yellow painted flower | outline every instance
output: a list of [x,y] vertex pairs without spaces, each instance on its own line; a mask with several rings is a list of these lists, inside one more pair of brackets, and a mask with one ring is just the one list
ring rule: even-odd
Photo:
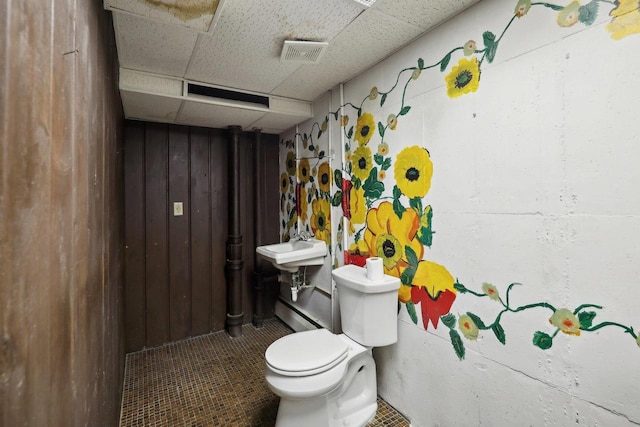
[[549,320],[552,325],[556,327],[562,332],[566,334],[580,336],[580,323],[578,317],[569,310],[567,309],[557,309]]
[[347,115],[342,115],[341,118],[340,123],[341,127],[345,127],[348,124],[349,120],[349,116]]
[[458,325],[460,330],[466,338],[472,341],[476,341],[478,337],[479,331],[478,327],[469,315],[461,315],[458,321]]
[[369,253],[369,249],[366,243],[363,239],[361,239],[357,242],[352,243],[349,247],[348,252],[353,255],[357,255],[361,256],[368,257]]
[[447,85],[447,93],[449,97],[453,98],[461,96],[461,95],[476,91],[479,85],[480,72],[478,60],[474,57],[469,59],[463,58],[459,60],[458,65],[454,66],[449,74],[445,78]]
[[358,118],[355,130],[355,134],[354,139],[361,145],[366,145],[369,141],[373,135],[375,131],[375,121],[373,115],[369,113],[364,113]]
[[384,156],[386,156],[389,152],[389,147],[387,143],[386,142],[382,142],[384,143],[379,144],[378,149],[378,154]]
[[469,56],[473,54],[475,52],[476,48],[476,43],[474,40],[470,40],[465,43],[465,44],[463,48],[463,52],[465,56]]
[[345,160],[347,163],[351,162],[352,156],[352,155],[351,151],[346,151],[345,154]]
[[318,171],[317,180],[321,192],[329,193],[332,181],[332,175],[330,166],[328,162],[324,162],[318,167]]
[[515,7],[514,12],[515,15],[519,18],[520,18],[527,14],[529,10],[531,7],[531,0],[519,0]]
[[329,246],[331,242],[330,206],[328,201],[324,199],[316,199],[312,201],[312,207],[313,213],[311,219],[311,227],[316,239],[325,241]]
[[379,181],[383,181],[386,177],[386,171],[382,170],[380,170],[378,174],[378,179]]
[[391,130],[395,130],[397,126],[398,122],[397,116],[393,114],[390,114],[387,119],[387,123],[389,127]]
[[455,294],[457,292],[454,287],[455,279],[445,267],[437,263],[425,260],[420,260],[412,283],[414,286],[423,287],[431,297],[432,299],[436,299],[440,293],[448,290]]
[[295,154],[293,151],[289,151],[287,154],[286,160],[285,165],[286,163],[286,169],[287,173],[291,176],[295,176],[296,174],[296,161]]
[[636,339],[636,343],[638,346],[639,348],[640,346],[640,335],[639,333]]
[[375,85],[371,90],[369,95],[369,99],[371,100],[375,100],[377,97],[379,93],[378,89]]
[[366,204],[366,200],[364,194],[364,189],[361,187],[357,188],[354,186],[350,188],[349,199],[349,203],[351,218],[350,217],[351,224],[364,224],[366,217],[367,211]]
[[610,23],[606,25],[606,29],[611,33],[611,37],[616,40],[619,40],[629,35],[640,33],[640,3],[636,0],[617,0],[615,8],[611,10],[609,14],[612,18]]
[[370,148],[368,146],[362,145],[357,148],[353,154],[351,161],[353,174],[362,181],[365,181],[369,175],[373,165],[372,162],[372,156]]
[[325,119],[322,123],[321,126],[321,130],[322,132],[326,132],[328,128],[328,117],[325,117]]
[[281,175],[281,193],[283,194],[287,193],[289,185],[289,176],[288,174],[283,172]]
[[366,217],[367,227],[363,236],[372,255],[383,258],[385,273],[396,277],[400,277],[400,268],[408,266],[405,248],[409,245],[420,260],[423,256],[424,248],[416,237],[419,226],[419,218],[414,209],[405,209],[400,219],[396,214],[390,202],[383,202],[377,207],[369,210]]
[[300,160],[298,167],[298,178],[301,183],[305,183],[309,182],[310,172],[310,166],[308,158],[304,158]]
[[299,195],[300,199],[299,203],[300,209],[300,219],[303,223],[307,221],[308,217],[308,200],[307,191],[304,185],[301,185]]
[[419,146],[411,146],[404,149],[398,154],[394,167],[394,177],[398,187],[403,194],[409,198],[422,197],[426,195],[430,188],[433,171],[433,165],[427,150]]
[[494,285],[486,282],[482,284],[482,289],[485,295],[487,295],[490,299],[495,301],[499,301],[500,299],[499,293],[497,289]]
[[413,80],[417,80],[421,74],[421,70],[418,68],[413,70],[411,77]]
[[559,26],[564,27],[568,27],[572,26],[577,23],[579,19],[579,15],[580,3],[578,0],[574,0],[558,12],[557,22]]

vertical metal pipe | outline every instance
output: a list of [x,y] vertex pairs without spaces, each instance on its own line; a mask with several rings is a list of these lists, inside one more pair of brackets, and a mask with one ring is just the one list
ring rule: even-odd
[[230,336],[237,337],[242,335],[243,312],[242,301],[242,275],[243,263],[241,226],[240,219],[240,155],[239,150],[241,126],[229,126],[228,175],[228,199],[229,203],[228,214],[228,235],[226,249],[226,266],[227,300],[226,331]]
[[[262,187],[264,180],[262,162],[261,129],[255,129],[253,165],[254,180],[253,178],[254,206],[253,216],[254,222],[254,239],[256,247],[262,245],[262,234],[264,198],[264,194]],[[253,276],[254,304],[254,311],[252,321],[253,325],[258,328],[263,327],[264,321],[264,284],[262,270],[261,259],[254,250],[254,272]]]

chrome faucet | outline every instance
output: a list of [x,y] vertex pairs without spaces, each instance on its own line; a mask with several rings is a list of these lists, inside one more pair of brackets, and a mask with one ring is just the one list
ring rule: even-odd
[[300,233],[296,234],[294,233],[293,237],[294,239],[298,239],[303,241],[307,241],[315,236],[309,232],[305,231],[301,231]]

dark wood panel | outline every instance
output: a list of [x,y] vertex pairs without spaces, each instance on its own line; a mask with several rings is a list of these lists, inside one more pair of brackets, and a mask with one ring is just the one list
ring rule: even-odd
[[226,245],[228,218],[227,187],[227,137],[226,130],[211,130],[210,136],[211,152],[210,157],[211,207],[211,241],[212,245],[211,272],[211,326],[212,330],[222,330],[225,324],[226,316],[226,281],[225,277]]
[[192,305],[191,334],[196,335],[207,333],[211,330],[211,255],[211,185],[209,177],[210,166],[209,161],[210,157],[209,132],[204,128],[191,129],[190,138],[190,184],[191,252],[191,287]]
[[145,177],[146,233],[146,344],[152,346],[169,342],[169,282],[168,259],[168,199],[168,126],[158,124],[147,124],[145,132]]
[[[191,328],[191,303],[190,232],[190,194],[189,190],[190,178],[189,164],[190,159],[189,148],[189,132],[187,127],[172,126],[169,130],[169,201],[169,279],[170,339],[174,341],[190,336]],[[177,216],[174,207],[174,203],[182,203],[182,214]]]
[[134,351],[143,348],[146,342],[145,289],[145,271],[146,267],[145,256],[146,251],[145,240],[145,196],[144,192],[145,174],[145,166],[144,124],[140,122],[132,122],[127,126],[125,134],[126,144],[124,160],[125,164],[125,185],[124,192],[126,209],[125,230],[125,298],[127,302],[125,306],[126,344],[127,351]]

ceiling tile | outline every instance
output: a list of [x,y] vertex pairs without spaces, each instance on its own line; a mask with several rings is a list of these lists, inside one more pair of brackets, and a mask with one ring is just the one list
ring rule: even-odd
[[217,8],[220,0],[190,0],[187,2],[183,1],[149,0],[105,0],[105,8],[116,11],[120,10],[135,15],[148,17],[154,20],[167,24],[189,28],[193,30],[204,32],[208,31],[213,20]]
[[422,28],[409,24],[374,9],[370,9],[357,19],[331,42],[329,48],[320,64],[303,66],[272,92],[276,95],[312,100],[338,83],[345,82],[371,66],[379,62],[417,37],[424,32]]
[[197,33],[184,28],[166,25],[154,21],[123,13],[114,13],[114,27],[116,28],[118,57],[121,67],[179,77],[183,77],[197,39]]
[[130,119],[135,119],[152,121],[157,122],[171,123],[174,121],[182,103],[182,99],[176,98],[171,98],[161,95],[148,94],[120,89],[120,92],[122,100],[125,116]]
[[459,0],[455,1],[445,0],[379,0],[373,7],[376,11],[381,12],[394,17],[408,23],[419,27],[426,31],[447,20],[456,14],[479,1],[480,0]]
[[188,79],[214,84],[253,91],[269,93],[286,78],[300,67],[299,63],[279,62],[280,54],[285,39],[308,39],[318,41],[330,41],[363,10],[352,1],[340,0],[307,1],[295,0],[283,0],[275,2],[266,2],[262,0],[225,1],[215,32],[201,35],[197,48],[186,75]]

